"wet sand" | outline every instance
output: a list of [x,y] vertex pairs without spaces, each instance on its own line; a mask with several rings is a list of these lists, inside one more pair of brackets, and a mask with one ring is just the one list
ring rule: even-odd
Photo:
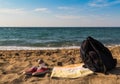
[[52,69],[54,66],[58,66],[59,61],[60,62],[64,65],[62,66],[67,65],[80,63],[82,62],[80,56],[80,51],[78,48],[74,49],[64,49],[46,50],[0,50],[0,84],[120,84],[120,66],[119,62],[120,58],[120,46],[111,46],[113,47],[109,47],[109,48],[112,53],[113,57],[117,59],[118,63],[116,67],[118,67],[117,68],[111,71],[110,71],[108,75],[100,74],[102,73],[97,73],[93,75],[84,77],[82,77],[74,79],[54,78],[50,78],[50,72],[46,74],[39,77],[27,76],[23,74],[23,71],[28,68],[36,65],[37,67],[37,60],[39,59],[43,59],[48,66],[48,67]]

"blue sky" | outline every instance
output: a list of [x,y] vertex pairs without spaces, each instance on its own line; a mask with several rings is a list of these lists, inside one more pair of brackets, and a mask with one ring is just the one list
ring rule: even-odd
[[91,26],[101,26],[99,27],[106,26],[104,27],[109,26],[120,26],[120,0],[0,0],[0,26],[15,26],[15,27],[19,26],[24,27],[22,26],[29,27],[29,26],[32,27],[32,26],[41,27],[57,26],[59,27],[63,26],[68,27],[76,27]]

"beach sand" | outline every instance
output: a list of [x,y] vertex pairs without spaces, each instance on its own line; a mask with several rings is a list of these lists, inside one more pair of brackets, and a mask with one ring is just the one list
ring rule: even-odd
[[120,84],[120,62],[119,64],[120,56],[120,46],[111,46],[113,47],[109,47],[109,48],[112,53],[113,57],[117,59],[118,62],[116,68],[113,70],[109,72],[110,73],[106,75],[104,74],[98,73],[88,76],[78,78],[74,79],[55,78],[50,78],[50,74],[52,73],[48,73],[44,75],[39,77],[27,76],[23,74],[23,71],[28,68],[33,66],[37,65],[37,60],[39,59],[43,59],[48,66],[49,68],[53,68],[54,66],[58,66],[58,63],[61,62],[62,62],[63,65],[77,64],[82,62],[80,56],[80,50],[78,49],[65,49],[47,50],[0,50],[0,84]]

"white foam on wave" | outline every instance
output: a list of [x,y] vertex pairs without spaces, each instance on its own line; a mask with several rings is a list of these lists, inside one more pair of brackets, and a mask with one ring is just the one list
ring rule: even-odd
[[79,46],[75,46],[65,47],[30,47],[16,46],[0,46],[0,50],[50,50],[63,49],[77,49],[75,48],[79,49],[80,47]]
[[[75,46],[61,47],[32,47],[18,46],[0,46],[0,50],[50,50],[63,49],[80,49],[80,46]],[[120,45],[106,45],[104,46],[111,47],[116,47],[120,46]]]
[[120,46],[120,44],[113,44],[111,45],[106,45],[104,46],[111,47],[116,47]]

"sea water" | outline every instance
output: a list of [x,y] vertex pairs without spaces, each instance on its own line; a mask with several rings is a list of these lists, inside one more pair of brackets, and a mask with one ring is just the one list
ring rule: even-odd
[[1,51],[3,49],[44,49],[48,48],[48,49],[65,48],[79,48],[81,44],[81,42],[87,38],[89,36],[91,36],[96,39],[103,43],[104,45],[111,46],[116,45],[120,45],[120,28],[118,27],[0,27],[0,47]]

